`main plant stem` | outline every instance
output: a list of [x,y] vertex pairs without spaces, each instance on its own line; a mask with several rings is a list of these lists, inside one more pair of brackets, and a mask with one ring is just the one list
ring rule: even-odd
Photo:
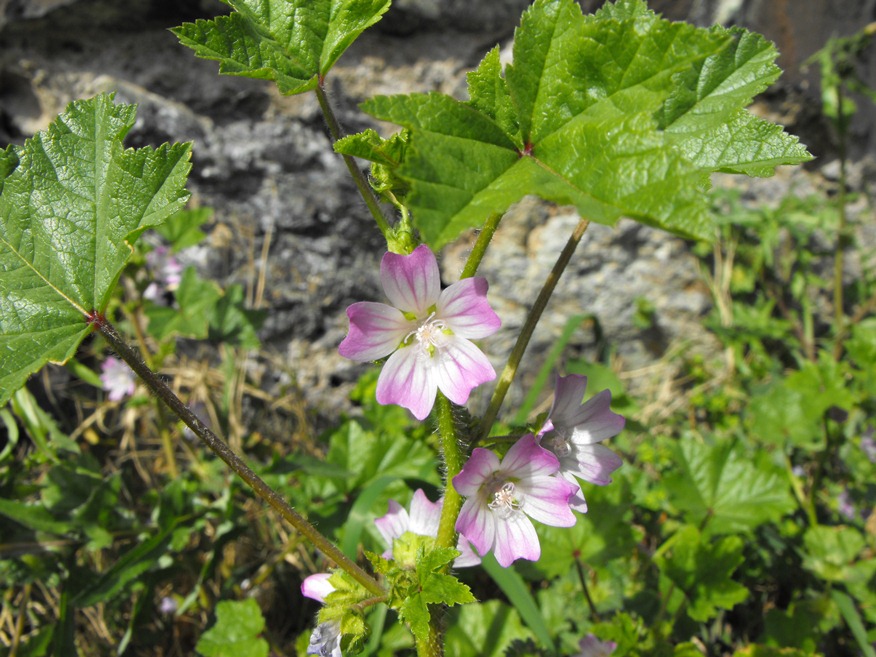
[[451,402],[439,391],[436,401],[436,414],[443,458],[445,467],[445,491],[437,538],[437,546],[442,547],[455,548],[457,532],[455,525],[462,503],[462,499],[453,486],[452,479],[462,470],[463,458],[453,417]]
[[488,408],[481,421],[480,430],[475,442],[482,441],[488,437],[509,388],[515,376],[519,365],[537,324],[560,278],[590,222],[582,218],[569,238],[558,259],[548,276],[526,319],[504,369],[499,378]]
[[[388,235],[390,227],[380,205],[378,198],[366,177],[357,165],[352,156],[342,155],[346,165],[361,196],[384,236]],[[333,141],[337,141],[343,137],[343,132],[330,104],[324,88],[324,80],[320,79],[315,91],[319,104]]]
[[385,592],[379,583],[359,566],[345,555],[259,477],[220,439],[190,411],[158,375],[151,370],[137,352],[126,343],[113,326],[104,317],[96,316],[90,322],[100,331],[118,354],[146,384],[202,441],[212,451],[252,488],[254,492],[266,502],[330,559],[347,572],[366,589],[378,596],[383,596]]

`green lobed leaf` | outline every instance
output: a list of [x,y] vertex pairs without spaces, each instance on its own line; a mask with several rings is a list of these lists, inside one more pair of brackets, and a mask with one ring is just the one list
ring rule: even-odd
[[179,308],[165,306],[153,305],[146,309],[146,314],[149,320],[148,333],[161,341],[173,335],[202,339],[208,336],[210,325],[208,319],[212,318],[219,321],[217,329],[221,329],[224,311],[228,310],[227,301],[223,308],[217,310],[217,305],[223,295],[216,282],[200,279],[194,267],[190,266],[185,269],[175,293]]
[[502,71],[497,50],[491,51],[468,78],[470,100],[465,103],[441,94],[377,97],[363,103],[363,109],[378,118],[396,123],[410,131],[410,140],[397,174],[412,187],[406,199],[425,241],[436,249],[492,214],[503,212],[526,194],[536,194],[555,203],[575,205],[583,217],[611,225],[624,215],[683,235],[711,239],[711,221],[703,192],[711,172],[728,171],[770,176],[775,165],[804,162],[810,155],[779,127],[760,120],[743,111],[753,95],[776,79],[775,49],[762,38],[740,30],[705,29],[661,19],[640,0],[620,0],[585,18],[574,0],[537,0],[525,13],[514,37],[513,62]]
[[847,583],[860,577],[866,581],[872,573],[865,575],[856,570],[855,565],[860,559],[866,543],[864,536],[853,527],[841,526],[829,527],[820,525],[809,528],[804,537],[803,567],[829,582],[840,582]]
[[775,521],[795,507],[786,478],[766,461],[753,462],[732,443],[727,441],[714,445],[701,444],[691,440],[683,440],[677,446],[675,468],[665,476],[664,483],[673,505],[680,510],[688,522],[706,527],[711,534],[747,531],[767,522]]
[[695,527],[689,525],[683,527],[660,548],[655,560],[662,572],[675,583],[688,599],[687,613],[694,620],[704,622],[715,616],[720,609],[731,609],[749,596],[747,588],[731,579],[733,573],[743,560],[743,540],[737,536],[729,536],[710,541]]
[[183,44],[193,49],[198,57],[220,61],[220,73],[275,81],[282,93],[291,95],[313,90],[343,53],[363,31],[378,21],[390,5],[390,0],[222,0],[234,10],[231,14],[185,24],[171,30]]
[[221,601],[216,607],[216,620],[212,627],[202,634],[195,647],[198,652],[207,657],[266,657],[269,653],[269,646],[266,640],[258,636],[265,628],[265,621],[257,602],[250,598],[242,601]]
[[209,222],[213,214],[213,209],[208,207],[199,208],[179,211],[162,224],[155,227],[156,232],[163,237],[171,244],[173,252],[177,252],[183,249],[196,245],[207,236],[199,227]]
[[131,254],[131,242],[145,229],[159,224],[180,209],[189,197],[184,187],[189,168],[190,144],[164,145],[158,148],[123,149],[122,140],[134,123],[135,106],[114,104],[112,95],[73,102],[51,125],[16,149],[14,158],[7,152],[0,160],[0,174],[17,158],[17,165],[5,178],[0,199],[0,406],[33,373],[49,362],[67,362],[90,329],[86,314],[105,310],[119,275]]

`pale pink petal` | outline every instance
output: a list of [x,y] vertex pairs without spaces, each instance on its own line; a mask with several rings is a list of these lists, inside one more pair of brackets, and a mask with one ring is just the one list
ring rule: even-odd
[[496,533],[496,520],[492,512],[476,497],[470,497],[464,503],[457,519],[455,527],[458,532],[473,545],[479,554],[485,554],[492,549]]
[[396,351],[386,362],[378,378],[376,397],[380,404],[397,404],[411,411],[418,420],[425,419],[433,407],[437,390],[437,379],[432,368],[424,365],[415,346],[407,346]]
[[388,559],[392,558],[392,548],[394,540],[402,535],[409,530],[410,525],[410,521],[408,513],[403,507],[394,500],[390,500],[388,506],[388,512],[383,516],[374,520],[376,527],[389,547],[382,556]]
[[537,562],[540,556],[540,546],[537,534],[531,522],[525,515],[519,513],[506,520],[497,523],[494,553],[497,561],[502,567],[508,567],[517,559],[525,559]]
[[579,487],[570,483],[561,477],[541,476],[527,480],[522,510],[535,520],[547,525],[562,527],[575,525],[576,519],[569,506],[569,499]]
[[556,427],[571,427],[575,425],[575,416],[580,410],[587,385],[587,376],[572,374],[567,376],[556,376],[554,400],[548,416]]
[[381,262],[381,281],[385,292],[392,305],[404,312],[412,313],[423,320],[429,314],[428,309],[437,302],[440,294],[440,274],[435,256],[427,246],[421,245],[409,255],[386,253]]
[[379,359],[395,351],[411,330],[415,329],[415,323],[407,320],[399,310],[385,304],[373,302],[357,302],[348,307],[349,329],[348,334],[338,347],[339,353],[344,357],[363,362]]
[[569,499],[569,506],[573,511],[581,513],[587,513],[588,509],[587,503],[577,479],[574,475],[566,471],[561,472],[564,479],[570,482],[575,487],[576,491]]
[[610,410],[611,394],[609,390],[603,390],[581,406],[577,413],[572,416],[570,427],[574,427],[573,431],[567,434],[571,442],[577,445],[593,444],[617,435],[625,427],[625,419]]
[[330,573],[319,573],[306,577],[301,585],[301,592],[304,596],[318,601],[324,603],[326,596],[335,590],[333,586],[329,583]]
[[513,473],[517,476],[538,476],[555,474],[561,465],[554,454],[538,445],[536,438],[531,434],[526,434],[517,441],[508,451],[502,461],[502,470],[509,473]]
[[611,483],[611,473],[618,469],[623,463],[622,459],[614,452],[602,445],[595,444],[591,445],[575,446],[575,455],[577,463],[571,464],[566,464],[566,469],[573,474],[593,484],[604,485]]
[[483,448],[475,448],[459,474],[453,478],[452,483],[455,490],[461,495],[465,497],[475,496],[481,486],[491,474],[498,470],[500,465],[498,457],[491,451]]
[[466,339],[455,336],[449,336],[446,346],[442,350],[438,358],[434,359],[435,363],[435,373],[438,388],[454,403],[461,405],[466,403],[472,389],[483,383],[496,379],[496,373],[486,356],[471,342]]
[[472,545],[461,533],[458,538],[456,549],[461,553],[453,562],[454,568],[464,568],[476,566],[481,563],[481,559],[476,552]]
[[125,362],[115,357],[110,356],[102,364],[102,373],[100,377],[104,389],[108,394],[109,401],[120,401],[126,397],[134,394],[136,381],[134,372],[131,369]]
[[417,535],[436,537],[438,533],[442,503],[440,502],[431,502],[421,488],[414,493],[410,506],[409,523],[409,531]]
[[501,321],[489,305],[486,296],[488,284],[485,278],[476,277],[462,280],[449,286],[441,292],[436,308],[436,316],[447,323],[448,327],[458,336],[469,339],[477,339],[486,337],[496,332],[501,327]]
[[589,634],[580,641],[579,645],[581,652],[575,657],[608,657],[614,651],[617,645],[614,641],[601,641],[594,634]]

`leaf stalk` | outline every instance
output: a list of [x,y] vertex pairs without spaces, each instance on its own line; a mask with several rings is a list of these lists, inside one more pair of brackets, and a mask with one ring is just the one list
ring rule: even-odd
[[[387,238],[390,234],[391,227],[381,208],[378,197],[369,183],[364,173],[360,170],[353,157],[345,154],[341,155],[361,196],[382,233]],[[337,141],[343,137],[343,132],[330,103],[324,88],[324,78],[320,78],[319,83],[314,90],[333,142]]]
[[193,413],[189,410],[160,377],[149,368],[137,352],[125,342],[113,325],[101,315],[94,313],[88,315],[91,324],[103,335],[118,354],[135,372],[161,401],[185,423],[201,440],[211,450],[251,487],[254,492],[266,502],[307,539],[371,593],[381,597],[385,592],[380,583],[345,555],[310,523],[293,509],[279,494],[270,487]]
[[574,229],[544,284],[526,319],[504,369],[498,380],[487,410],[482,418],[479,432],[473,444],[480,442],[488,437],[508,390],[516,375],[518,368],[535,328],[576,248],[590,223],[588,220],[582,218]]

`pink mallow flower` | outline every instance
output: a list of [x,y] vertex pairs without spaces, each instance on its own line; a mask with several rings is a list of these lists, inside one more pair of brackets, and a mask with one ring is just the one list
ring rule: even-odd
[[104,389],[108,394],[108,399],[112,401],[120,401],[124,398],[133,394],[136,381],[134,372],[130,368],[125,362],[115,357],[110,356],[101,365],[102,372],[100,378]]
[[150,283],[144,291],[143,297],[157,304],[162,305],[166,304],[164,296],[167,291],[175,291],[182,279],[183,266],[179,262],[167,246],[161,245],[146,254],[146,263],[153,272],[155,280]]
[[540,556],[539,540],[530,518],[548,525],[566,527],[574,525],[576,519],[569,506],[569,499],[577,488],[564,479],[553,476],[559,469],[559,462],[553,454],[539,446],[534,436],[528,433],[514,444],[501,461],[492,451],[476,447],[460,473],[453,478],[453,487],[466,498],[455,527],[475,548],[481,556],[492,549],[499,564],[506,568],[518,558],[536,561]]
[[617,645],[614,641],[602,641],[592,634],[589,634],[580,641],[579,647],[581,651],[576,657],[608,657],[614,651]]
[[484,277],[465,278],[441,291],[439,270],[435,256],[427,246],[421,245],[409,255],[386,253],[381,262],[381,282],[391,305],[374,302],[353,303],[347,310],[350,325],[348,334],[338,348],[341,355],[357,361],[373,361],[390,355],[379,376],[375,398],[382,404],[397,404],[410,410],[417,419],[423,420],[431,411],[438,389],[455,404],[464,404],[475,387],[495,378],[495,371],[486,357],[471,341],[489,336],[499,329],[501,323],[486,299],[488,284]]
[[[318,624],[312,633],[306,655],[317,655],[321,657],[342,657],[340,645],[341,638],[340,625],[336,620]],[[304,596],[324,603],[327,595],[335,590],[329,580],[331,573],[318,573],[307,577],[302,583],[301,591]]]
[[587,505],[577,479],[581,479],[597,485],[607,485],[612,481],[610,475],[623,464],[621,458],[606,447],[597,443],[616,435],[624,428],[626,419],[610,410],[611,394],[606,388],[585,403],[581,404],[587,385],[587,377],[573,374],[557,377],[554,401],[547,420],[538,435],[541,446],[549,450],[558,458],[560,465],[559,474],[576,487],[576,492],[570,500],[572,509],[583,513],[587,512]]
[[[410,513],[394,500],[389,500],[389,509],[387,514],[375,520],[375,524],[384,539],[390,547],[381,555],[387,559],[393,559],[393,553],[392,546],[395,539],[399,538],[408,532],[422,536],[437,537],[443,500],[436,502],[431,502],[422,490],[418,489],[411,498]],[[461,568],[475,566],[481,563],[480,557],[475,553],[470,544],[463,536],[459,536],[456,548],[461,554],[453,562],[454,567]]]

